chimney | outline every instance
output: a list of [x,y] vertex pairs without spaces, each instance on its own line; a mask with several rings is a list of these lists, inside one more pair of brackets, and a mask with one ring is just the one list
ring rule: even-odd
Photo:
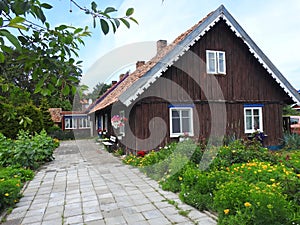
[[125,75],[126,74],[120,74],[119,77],[119,81],[123,79]]
[[118,81],[112,81],[111,85],[112,83],[112,86],[118,83],[116,82]]
[[158,40],[157,43],[157,54],[159,54],[167,45],[167,40]]
[[145,65],[145,61],[137,61],[136,64],[136,69],[137,69],[142,66]]

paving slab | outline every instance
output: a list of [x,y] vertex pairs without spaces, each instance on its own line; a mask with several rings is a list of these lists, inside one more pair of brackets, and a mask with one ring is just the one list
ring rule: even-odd
[[[37,224],[42,225],[78,224],[87,225],[105,225],[128,224],[132,225],[183,224],[216,225],[216,220],[208,214],[199,211],[181,202],[176,194],[164,191],[160,188],[157,182],[147,177],[136,168],[123,164],[119,158],[115,157],[106,151],[103,146],[94,140],[63,141],[58,149],[55,150],[55,160],[43,166],[37,173],[34,179],[28,183],[23,195],[24,196],[17,205],[7,217],[3,225],[24,225],[28,224],[33,225]],[[185,216],[180,215],[178,209],[173,205],[169,203],[169,200],[177,201],[180,210],[188,210],[189,214]]]

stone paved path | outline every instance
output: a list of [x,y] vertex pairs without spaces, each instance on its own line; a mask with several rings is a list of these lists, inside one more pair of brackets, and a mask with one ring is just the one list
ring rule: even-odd
[[[105,225],[128,224],[147,225],[151,224],[156,225],[180,224],[185,225],[191,224],[210,225],[215,225],[217,222],[206,214],[202,213],[187,205],[181,203],[176,194],[170,192],[166,192],[159,188],[158,184],[141,173],[135,168],[122,164],[119,159],[106,152],[101,145],[97,145],[94,140],[63,141],[60,146],[55,152],[55,160],[42,168],[28,185],[24,192],[24,196],[17,205],[17,206],[7,218],[3,225],[53,225],[68,224]],[[179,214],[180,210],[190,211],[186,217]],[[177,209],[169,200],[172,200],[178,203]]]

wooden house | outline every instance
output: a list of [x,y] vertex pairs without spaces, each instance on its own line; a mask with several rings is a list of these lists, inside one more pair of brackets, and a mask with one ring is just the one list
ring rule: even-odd
[[[136,70],[132,73],[124,77],[95,102],[89,110],[89,114],[94,116],[96,125],[92,130],[105,129],[109,133],[118,136],[120,141],[126,148],[137,151],[154,149],[180,137],[184,136],[212,138],[233,135],[238,138],[247,136],[258,130],[266,134],[265,145],[270,146],[279,144],[283,136],[283,128],[282,109],[285,104],[300,103],[300,98],[298,93],[248,35],[222,4],[219,8],[209,14],[197,24],[179,36],[169,45],[163,40],[157,42],[157,55],[147,62],[138,62]],[[117,115],[120,120],[127,118],[123,126],[114,128],[111,123],[111,119]]]

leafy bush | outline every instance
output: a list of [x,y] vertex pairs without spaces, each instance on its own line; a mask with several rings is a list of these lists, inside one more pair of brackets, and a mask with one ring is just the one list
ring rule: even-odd
[[215,159],[210,166],[210,170],[222,169],[230,166],[235,163],[245,163],[253,160],[256,159],[260,161],[277,162],[278,158],[277,156],[273,154],[266,148],[262,147],[260,143],[256,141],[248,141],[236,140],[227,146],[223,146],[219,149],[217,157]]
[[[227,225],[243,224],[246,225],[282,224],[289,225],[300,223],[300,173],[298,169],[299,165],[299,152],[278,153],[271,152],[267,149],[262,147],[260,143],[253,141],[236,140],[228,142],[228,146],[217,147],[213,146],[209,146],[205,151],[197,145],[195,149],[195,144],[188,142],[179,143],[168,150],[162,150],[159,152],[151,152],[143,158],[130,155],[124,161],[125,163],[140,167],[149,176],[156,179],[160,179],[159,183],[164,190],[170,190],[174,192],[179,192],[180,199],[184,202],[191,205],[200,210],[210,210],[218,213],[218,224]],[[201,170],[204,164],[205,170]]]
[[284,148],[288,150],[293,150],[300,149],[300,135],[295,133],[289,134],[290,133],[285,133],[284,136],[284,140],[283,138],[284,144]]
[[200,210],[209,210],[207,209],[213,210],[213,198],[214,192],[219,184],[222,184],[232,179],[232,175],[224,171],[207,172],[199,170],[199,168],[193,168],[189,167],[183,175],[183,181],[181,186],[180,199],[184,202],[191,205]]
[[0,168],[0,214],[5,208],[9,207],[14,206],[21,196],[20,191],[22,187],[22,182],[24,182],[32,179],[34,175],[34,174],[31,170],[8,168]]
[[16,167],[22,167],[34,169],[38,168],[40,164],[53,160],[53,150],[58,146],[59,142],[47,136],[46,132],[44,130],[37,134],[37,133],[33,136],[29,135],[29,131],[20,131],[16,140],[14,141],[6,138],[2,135],[0,135],[1,142],[0,147],[0,166],[5,167],[9,166]]
[[219,186],[214,198],[214,206],[218,213],[219,224],[234,224],[233,221],[239,220],[239,224],[245,224],[250,225],[255,224],[259,225],[270,224],[288,224],[294,217],[292,208],[290,202],[286,200],[285,196],[281,194],[279,187],[267,185],[263,182],[259,182],[255,184],[249,183],[243,180],[237,178]]
[[54,126],[48,129],[50,130],[48,132],[50,137],[51,136],[52,138],[56,138],[60,140],[73,140],[75,139],[74,132],[71,130],[60,130],[62,129],[56,126]]
[[19,130],[24,129],[28,130],[32,135],[36,132],[40,132],[44,127],[43,122],[43,118],[41,110],[32,104],[26,104],[18,107],[14,107],[13,105],[2,103],[0,103],[0,117],[1,121],[5,121],[0,124],[0,133],[3,133],[7,137],[14,139],[17,137]]
[[20,189],[21,191],[20,185],[21,187],[20,181],[16,179],[12,179],[6,180],[0,179],[0,212],[6,208],[15,204],[21,196],[20,195]]

